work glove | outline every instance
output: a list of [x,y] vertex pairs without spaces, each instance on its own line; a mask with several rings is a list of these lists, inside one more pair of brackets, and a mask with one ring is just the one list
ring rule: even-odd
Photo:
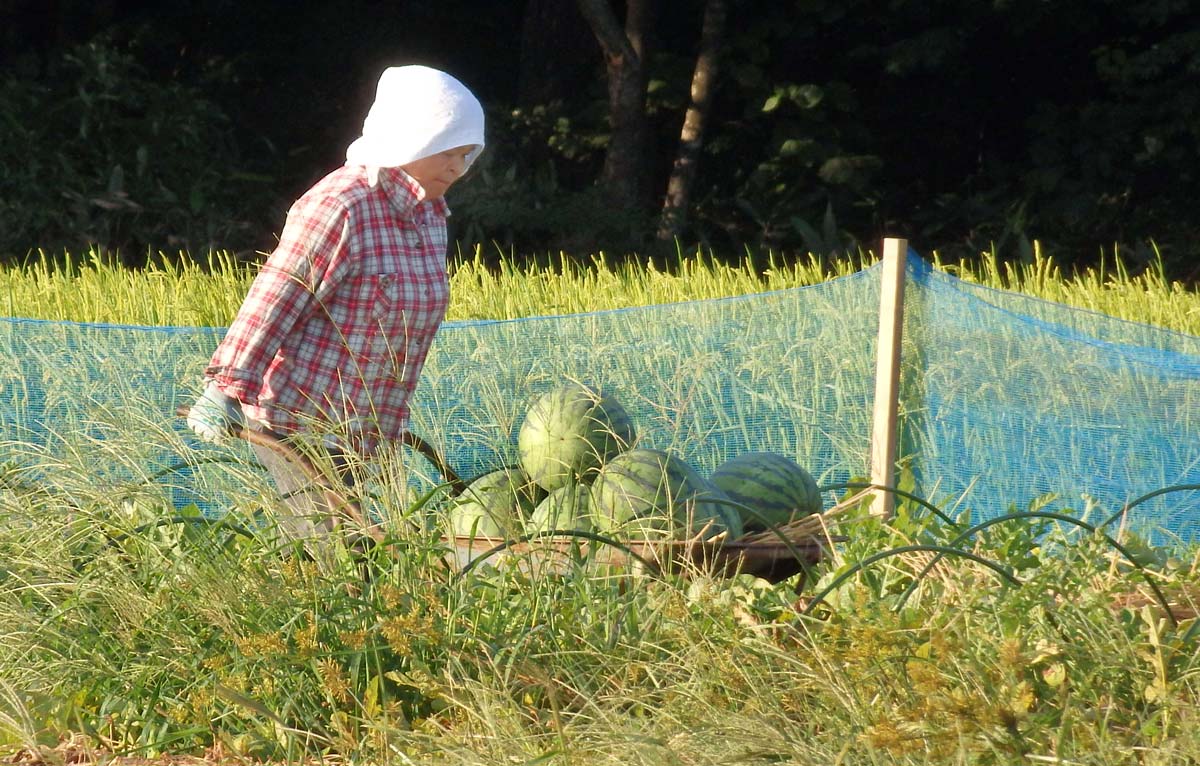
[[218,388],[215,382],[210,382],[190,409],[187,418],[187,424],[200,438],[208,442],[217,443],[233,435],[244,423],[240,402],[236,399],[225,394]]

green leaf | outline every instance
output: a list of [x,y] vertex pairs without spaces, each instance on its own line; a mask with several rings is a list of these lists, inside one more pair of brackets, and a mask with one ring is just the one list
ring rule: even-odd
[[205,197],[203,192],[199,186],[193,186],[190,191],[189,198],[189,207],[193,213],[198,213],[202,211],[205,205]]
[[1066,668],[1064,664],[1060,662],[1053,662],[1041,671],[1043,681],[1052,688],[1057,688],[1065,682],[1066,678]]
[[278,724],[286,726],[286,722],[259,701],[221,684],[215,684],[215,692],[217,697],[238,706],[259,714]]

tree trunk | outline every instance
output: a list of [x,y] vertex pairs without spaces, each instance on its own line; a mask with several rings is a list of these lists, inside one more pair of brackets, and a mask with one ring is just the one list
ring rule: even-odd
[[684,118],[677,155],[669,179],[657,235],[659,240],[669,241],[680,236],[686,223],[687,212],[711,102],[711,95],[718,69],[718,53],[723,39],[727,9],[725,0],[707,0],[702,25],[700,45],[691,85],[691,101]]
[[600,44],[606,59],[611,135],[600,179],[606,196],[615,207],[627,208],[645,201],[647,170],[647,126],[646,105],[645,36],[649,26],[654,0],[628,0],[624,28],[620,24],[608,0],[578,0],[579,7]]

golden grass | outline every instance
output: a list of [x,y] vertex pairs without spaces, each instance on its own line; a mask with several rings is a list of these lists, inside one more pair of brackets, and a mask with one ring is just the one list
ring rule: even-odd
[[[683,255],[667,269],[633,259],[614,260],[602,252],[581,257],[562,253],[552,258],[531,259],[508,255],[488,259],[479,248],[450,257],[451,303],[448,320],[501,319],[575,313],[741,295],[811,285],[874,265],[878,256],[868,250],[853,258],[829,259],[810,254],[800,259],[766,258],[719,259],[701,250]],[[258,267],[225,253],[212,253],[203,259],[162,257],[157,264],[137,270],[117,266],[97,252],[83,256],[41,257],[23,265],[0,268],[0,312],[9,317],[156,326],[227,326],[232,320]],[[1032,263],[1003,262],[995,253],[983,253],[974,261],[943,263],[936,252],[930,254],[935,268],[972,282],[1200,336],[1200,294],[1193,288],[1167,279],[1159,267],[1134,273],[1118,258],[1081,271],[1067,272],[1037,245]]]

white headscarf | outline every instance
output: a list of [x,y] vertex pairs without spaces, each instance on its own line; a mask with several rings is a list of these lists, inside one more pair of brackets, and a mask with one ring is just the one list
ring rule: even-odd
[[484,113],[479,101],[460,81],[445,73],[425,66],[412,65],[387,68],[380,77],[375,100],[364,122],[362,133],[347,149],[347,163],[375,168],[400,166],[418,159],[462,146],[475,146],[467,157],[465,171],[478,156],[484,145]]

